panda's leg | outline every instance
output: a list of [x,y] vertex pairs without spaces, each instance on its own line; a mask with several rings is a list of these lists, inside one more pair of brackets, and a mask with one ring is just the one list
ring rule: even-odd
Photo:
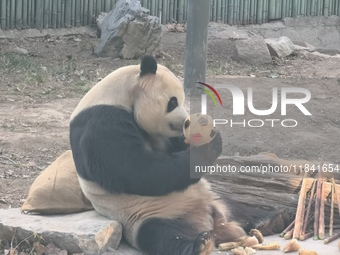
[[215,242],[210,232],[206,232],[200,233],[183,220],[151,218],[144,222],[140,227],[137,236],[137,244],[141,250],[151,255],[156,255],[160,254],[165,255],[210,255],[215,247]]
[[238,223],[234,222],[228,222],[226,215],[228,214],[228,210],[226,206],[221,201],[217,200],[215,201],[214,201],[212,205],[213,211],[214,229],[212,232],[216,245],[220,244],[220,243],[237,241],[242,237],[246,235],[246,233],[244,230]]

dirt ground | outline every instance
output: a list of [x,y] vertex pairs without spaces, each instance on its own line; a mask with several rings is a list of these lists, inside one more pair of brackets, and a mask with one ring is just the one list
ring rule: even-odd
[[[69,148],[68,133],[69,117],[81,97],[99,80],[118,67],[138,63],[138,60],[127,60],[104,58],[98,58],[91,53],[97,39],[88,35],[18,39],[0,39],[0,208],[19,207],[27,195],[30,186],[38,174],[50,164],[58,156]],[[212,83],[232,83],[244,89],[250,85],[254,87],[254,93],[270,95],[268,91],[272,87],[292,86],[308,88],[311,92],[313,97],[306,107],[312,112],[312,116],[306,117],[297,110],[286,117],[296,119],[299,124],[294,130],[280,127],[274,129],[267,127],[259,129],[221,127],[224,143],[223,155],[250,155],[265,151],[273,152],[280,157],[319,160],[323,152],[324,159],[334,164],[340,164],[340,113],[339,109],[340,87],[340,60],[335,58],[307,57],[296,54],[287,58],[273,61],[273,65],[257,66],[237,62],[229,58],[231,47],[225,39],[209,38],[207,82]],[[165,56],[158,61],[173,70],[179,77],[183,77],[185,49],[185,33],[176,33],[166,32],[162,39]],[[223,109],[224,118],[230,119],[231,114],[230,110],[231,102],[226,94],[221,93],[226,103]],[[256,101],[259,107],[270,107],[269,101],[262,100]],[[16,47],[24,48],[29,52],[26,56],[15,52]],[[256,118],[248,113],[244,118]],[[283,118],[275,113],[272,117]]]

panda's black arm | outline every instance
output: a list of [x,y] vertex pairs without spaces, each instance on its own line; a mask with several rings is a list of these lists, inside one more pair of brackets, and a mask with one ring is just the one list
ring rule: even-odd
[[74,118],[70,127],[70,141],[74,159],[78,173],[83,178],[96,183],[106,190],[113,193],[121,193],[151,196],[158,196],[165,195],[171,192],[184,190],[190,185],[197,182],[200,178],[190,178],[190,167],[193,168],[193,164],[190,165],[190,156],[192,162],[198,165],[208,165],[213,162],[207,159],[204,154],[206,151],[195,153],[191,153],[187,150],[170,154],[151,151],[146,148],[146,142],[137,125],[134,120],[133,115],[127,111],[113,106],[95,106],[84,111]]
[[178,152],[183,151],[189,148],[190,146],[190,145],[185,143],[184,141],[185,139],[184,135],[180,135],[182,136],[174,137],[169,139],[170,141],[169,152]]

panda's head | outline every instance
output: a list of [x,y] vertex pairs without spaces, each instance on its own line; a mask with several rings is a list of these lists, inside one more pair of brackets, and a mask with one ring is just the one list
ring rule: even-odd
[[139,83],[134,92],[135,94],[134,106],[133,107],[135,119],[139,126],[149,134],[153,136],[169,137],[174,137],[180,135],[183,131],[183,124],[188,115],[184,107],[185,96],[183,86],[175,75],[167,68],[161,65],[157,65],[156,60],[150,56],[146,56],[141,60],[139,79]]

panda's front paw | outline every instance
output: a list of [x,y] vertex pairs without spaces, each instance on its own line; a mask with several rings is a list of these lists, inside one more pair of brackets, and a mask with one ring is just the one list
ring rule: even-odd
[[207,144],[206,144],[199,146],[193,146],[191,147],[191,151],[195,157],[193,158],[198,162],[193,162],[197,165],[210,165],[214,163],[214,162],[222,152],[222,140],[221,136],[219,132],[216,132],[216,134],[213,140]]
[[213,162],[221,155],[222,151],[222,138],[220,132],[216,131],[216,134],[213,140],[208,144],[208,148],[207,150],[209,161],[210,159],[212,163]]

